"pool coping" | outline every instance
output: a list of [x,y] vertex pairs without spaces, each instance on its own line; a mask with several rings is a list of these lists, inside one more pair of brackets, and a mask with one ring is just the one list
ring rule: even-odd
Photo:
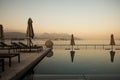
[[28,65],[23,69],[17,73],[16,72],[16,76],[15,74],[10,80],[20,80],[24,78],[28,72],[32,71],[35,66],[46,56],[51,49],[49,48],[48,48],[41,53],[43,55],[40,56]]
[[66,75],[58,75],[60,74],[55,75],[49,74],[51,75],[34,75],[35,79],[36,80],[40,79],[41,80],[119,80],[120,79],[120,75],[113,75],[111,74],[112,75],[104,74],[106,75],[102,74],[98,75],[100,74],[82,74],[74,75],[76,74]]

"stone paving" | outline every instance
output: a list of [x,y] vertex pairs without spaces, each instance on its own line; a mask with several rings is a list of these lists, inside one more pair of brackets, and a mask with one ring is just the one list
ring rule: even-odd
[[38,58],[43,54],[44,54],[46,50],[44,50],[42,51],[38,53],[39,52],[25,53],[20,53],[20,60],[21,58],[20,63],[18,63],[17,59],[18,61],[17,57],[12,58],[12,65],[10,68],[8,64],[8,59],[5,59],[5,71],[0,73],[0,80],[9,80],[18,73],[25,68],[27,68],[25,67],[29,65]]

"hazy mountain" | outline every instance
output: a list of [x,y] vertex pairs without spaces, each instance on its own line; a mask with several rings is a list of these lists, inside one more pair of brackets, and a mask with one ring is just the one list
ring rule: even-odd
[[[40,34],[36,35],[35,34],[35,38],[48,39],[61,40],[66,40],[71,39],[71,35],[64,33],[41,33],[43,34],[38,35]],[[16,38],[14,39],[21,38],[25,38],[26,36],[26,34],[25,33],[17,32],[5,32],[5,38]],[[79,38],[74,36],[74,39],[79,39]]]
[[25,38],[25,33],[17,32],[5,32],[4,35],[4,37],[9,39],[10,38],[16,38],[14,39],[21,38]]
[[[45,39],[49,39],[62,40],[66,40],[71,39],[71,35],[64,33],[44,33],[40,35],[39,34],[39,38]],[[74,39],[79,39],[79,38],[74,36]]]

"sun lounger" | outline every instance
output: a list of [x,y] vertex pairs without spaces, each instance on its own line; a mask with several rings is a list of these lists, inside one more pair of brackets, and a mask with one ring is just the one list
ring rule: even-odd
[[80,48],[73,48],[76,50],[80,50]]
[[9,60],[9,67],[11,67],[11,60],[12,58],[17,56],[18,57],[18,61],[20,64],[20,54],[18,53],[0,53],[0,58],[8,58]]
[[14,42],[10,43],[14,46],[16,46],[14,47],[20,50],[18,51],[26,51],[24,52],[29,51],[29,52],[35,49],[38,51],[40,51],[44,48],[42,46],[38,46],[36,45],[32,46],[28,46],[25,44],[20,42],[18,43]]
[[43,50],[43,47],[42,46],[32,45],[34,46],[29,46],[21,42],[19,42],[20,45],[26,48],[31,50],[32,49],[37,49],[37,51],[39,51]]
[[120,50],[120,48],[116,48],[115,50]]
[[3,73],[4,71],[4,59],[2,58],[0,58],[0,66],[2,70]]
[[17,51],[15,47],[13,45],[9,45],[4,42],[0,42],[0,50],[8,50],[8,52],[9,54],[12,49],[15,53],[15,49]]
[[70,50],[70,48],[65,48],[65,50]]
[[24,52],[28,51],[29,47],[24,46],[19,44],[19,43],[14,42],[10,43],[16,48],[19,49],[20,52],[23,51],[21,52],[26,51]]
[[3,42],[0,42],[0,47],[3,48],[11,48],[12,46],[13,45],[9,45]]
[[111,48],[105,48],[105,50],[111,50]]
[[26,49],[26,48],[22,46],[15,42],[10,43],[13,45],[14,49],[18,50],[16,51],[21,51],[21,49]]
[[1,50],[6,49],[10,49],[11,47],[12,46],[5,44],[7,43],[1,42],[0,43],[0,49],[3,49]]

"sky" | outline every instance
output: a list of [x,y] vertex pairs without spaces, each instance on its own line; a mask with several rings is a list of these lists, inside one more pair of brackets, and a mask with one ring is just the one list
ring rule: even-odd
[[33,22],[33,26],[35,34],[40,34],[45,32],[50,33],[64,33],[73,34],[78,37],[85,39],[108,39],[112,33],[114,35],[116,39],[120,39],[120,0],[0,0],[0,24],[2,24],[4,28],[4,31],[7,32],[13,31],[16,32],[23,32],[25,33],[27,28],[27,24],[28,18],[32,18]]

